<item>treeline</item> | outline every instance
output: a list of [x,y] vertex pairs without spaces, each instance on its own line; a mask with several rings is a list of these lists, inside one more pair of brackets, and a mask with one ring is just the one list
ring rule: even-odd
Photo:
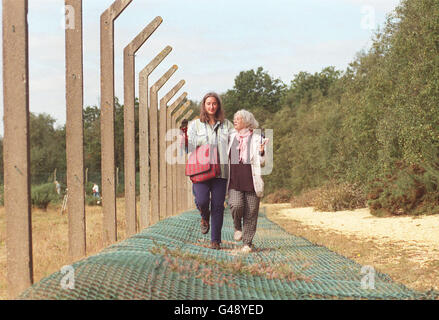
[[225,93],[223,97],[230,118],[237,109],[245,108],[253,111],[264,127],[274,129],[274,172],[265,178],[267,193],[284,188],[296,194],[330,183],[352,183],[362,187],[369,200],[369,204],[376,213],[383,211],[389,213],[415,212],[419,213],[435,211],[439,203],[438,191],[439,163],[439,2],[435,0],[404,0],[388,18],[383,28],[376,32],[371,48],[366,52],[360,52],[346,70],[342,71],[329,67],[315,74],[304,72],[297,74],[289,85],[284,85],[280,80],[271,78],[262,68],[241,73],[235,80],[234,88]]

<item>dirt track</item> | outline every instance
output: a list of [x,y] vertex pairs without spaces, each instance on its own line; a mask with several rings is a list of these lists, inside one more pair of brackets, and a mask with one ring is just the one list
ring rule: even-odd
[[420,290],[439,289],[439,215],[429,216],[412,217],[406,216],[382,218],[372,216],[368,209],[360,209],[352,211],[326,212],[317,212],[310,208],[293,208],[288,204],[276,204],[272,205],[266,205],[269,218],[283,227],[287,231],[299,236],[303,236],[313,242],[323,245],[364,265],[372,265],[383,272],[389,274],[394,280],[399,281],[412,288]]

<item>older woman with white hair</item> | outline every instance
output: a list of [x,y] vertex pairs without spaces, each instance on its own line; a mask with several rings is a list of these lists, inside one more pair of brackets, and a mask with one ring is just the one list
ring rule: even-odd
[[260,199],[263,195],[264,184],[261,175],[261,166],[265,164],[264,149],[267,140],[253,131],[260,126],[251,112],[245,110],[241,110],[235,113],[233,122],[236,133],[231,134],[228,155],[229,153],[229,179],[227,188],[229,196],[228,203],[230,207],[234,223],[235,232],[233,237],[237,241],[243,240],[242,252],[251,252],[253,247],[252,243],[256,230]]

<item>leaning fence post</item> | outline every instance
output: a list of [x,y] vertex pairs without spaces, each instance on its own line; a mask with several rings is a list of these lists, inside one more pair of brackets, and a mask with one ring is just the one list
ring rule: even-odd
[[[186,182],[188,187],[188,198],[189,204],[188,209],[193,208],[195,208],[194,200],[194,196],[192,191],[193,186],[192,182],[185,174],[185,167],[183,167],[182,172],[182,176],[183,178]],[[194,113],[189,117],[189,121],[190,121],[194,120],[199,117]],[[188,162],[187,161],[188,156],[186,153],[185,156],[184,163]]]
[[167,125],[168,121],[167,114],[168,116],[168,110],[167,104],[171,99],[181,88],[185,84],[185,80],[181,80],[160,100],[160,131],[165,133],[162,137],[163,144],[161,141],[160,144],[160,180],[166,180],[166,197],[167,201],[166,210],[164,214],[165,217],[169,217],[171,214],[173,206],[172,200],[172,195],[171,170],[171,166],[166,158],[166,153],[169,143],[165,137],[168,131]]
[[28,0],[2,0],[3,28],[3,84],[4,118],[4,201],[6,216],[7,271],[9,298],[14,298],[33,283],[32,231],[31,224],[30,173],[29,136],[29,96],[28,25],[27,20]]
[[[181,177],[182,184],[184,192],[183,195],[184,195],[183,200],[183,210],[185,211],[189,209],[189,199],[188,201],[189,193],[189,187],[187,181],[185,178],[184,166],[182,165],[180,168],[179,173]],[[193,114],[193,110],[188,110],[180,119],[177,123],[177,127],[180,127],[183,120],[183,119],[187,119]],[[182,155],[184,160],[186,158],[186,154]]]
[[133,0],[116,0],[101,16],[100,26],[101,38],[101,48],[100,52],[101,56],[101,157],[102,161],[101,168],[103,218],[104,242],[108,244],[115,242],[117,238],[116,203],[115,174],[115,150],[114,127],[114,102],[115,98],[114,89],[114,22],[123,11]]
[[[83,43],[82,20],[82,0],[65,0],[66,9],[73,10],[73,14],[69,17],[74,19],[74,28],[65,27],[66,59],[66,142],[67,174],[67,187],[69,195],[67,203],[67,207],[69,223],[69,249],[70,257],[74,260],[86,255],[86,231],[85,210],[84,187],[84,164],[83,141]],[[56,178],[56,168],[55,170],[55,180]]]
[[135,55],[136,53],[163,21],[161,17],[157,17],[140,32],[124,49],[124,165],[125,197],[125,213],[126,217],[127,237],[135,234],[137,230],[136,224],[137,220],[136,213],[136,187],[135,144]]
[[[178,212],[181,212],[182,206],[182,187],[181,183],[182,183],[181,177],[178,173],[178,172],[182,171],[178,169],[182,166],[181,165],[177,165],[176,175],[177,197],[177,205],[176,207]],[[177,111],[176,111],[172,117],[172,123],[174,128],[177,128],[177,119],[186,111],[190,104],[190,101],[186,101],[181,108]]]
[[168,81],[170,77],[174,74],[178,67],[174,64],[150,89],[150,107],[149,111],[150,125],[150,146],[151,180],[151,220],[152,224],[158,222],[163,211],[163,201],[166,206],[165,196],[167,195],[163,187],[167,181],[159,181],[158,171],[159,173],[159,144],[158,137],[159,139],[158,130],[158,92],[163,85]]
[[[175,125],[172,121],[172,116],[175,110],[179,110],[176,108],[179,108],[183,105],[181,104],[186,97],[188,92],[184,92],[180,97],[175,100],[167,109],[167,131],[172,129],[176,126]],[[172,189],[172,215],[175,215],[177,212],[177,192],[176,177],[178,164],[178,160],[176,164],[171,166],[171,171],[172,183],[171,181]],[[178,159],[178,154],[180,151],[177,147],[176,153],[177,151],[177,161]]]
[[142,150],[139,152],[140,188],[140,228],[143,229],[151,224],[150,211],[150,197],[149,170],[150,166],[149,163],[150,159],[149,146],[149,119],[148,112],[149,114],[148,101],[148,80],[149,76],[171,51],[172,49],[169,45],[163,50],[139,73],[139,150]]

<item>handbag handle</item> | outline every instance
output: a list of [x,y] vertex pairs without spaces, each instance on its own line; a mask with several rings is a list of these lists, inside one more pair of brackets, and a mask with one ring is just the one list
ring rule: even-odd
[[[219,126],[215,129],[214,130],[216,134],[215,137],[215,145],[218,145],[218,131],[217,131],[219,127]],[[210,145],[209,140],[207,129],[207,125],[208,124],[204,123],[205,125],[206,138],[208,145],[209,143]],[[221,125],[222,127],[222,124]]]

